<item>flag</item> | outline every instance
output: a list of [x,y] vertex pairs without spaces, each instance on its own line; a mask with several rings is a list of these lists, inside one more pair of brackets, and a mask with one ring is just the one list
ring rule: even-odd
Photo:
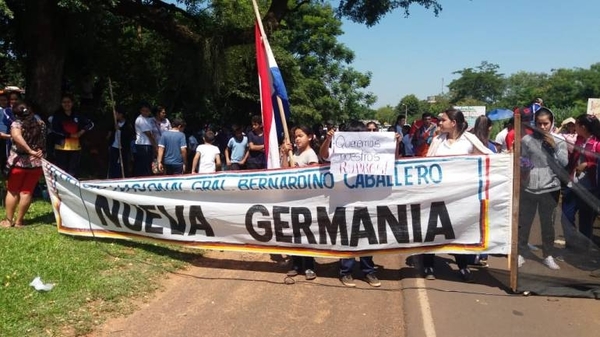
[[257,63],[259,82],[261,105],[264,134],[265,154],[267,162],[267,168],[280,168],[279,145],[278,139],[284,132],[282,124],[281,115],[277,98],[279,97],[281,100],[286,120],[289,119],[290,112],[287,92],[280,72],[269,44],[265,36],[262,33],[258,21],[255,23],[255,40],[257,55]]

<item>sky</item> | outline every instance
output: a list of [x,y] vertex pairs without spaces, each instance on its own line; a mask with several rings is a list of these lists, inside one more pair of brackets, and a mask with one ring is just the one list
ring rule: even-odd
[[379,97],[373,108],[389,105],[396,106],[405,95],[413,94],[422,99],[447,91],[447,85],[459,76],[452,73],[465,68],[474,68],[486,61],[500,65],[499,73],[509,75],[520,71],[550,73],[552,69],[565,68],[588,68],[592,64],[600,62],[600,0],[437,0],[444,8],[437,18],[432,11],[413,4],[408,18],[399,10],[389,14],[373,28],[343,20],[344,35],[337,39],[355,52],[355,60],[351,66],[362,72],[370,71],[372,75],[371,84],[367,89]]

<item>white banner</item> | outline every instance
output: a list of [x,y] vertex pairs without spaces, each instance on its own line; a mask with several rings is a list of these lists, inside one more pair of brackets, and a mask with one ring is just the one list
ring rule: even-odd
[[228,172],[204,175],[161,176],[112,180],[78,181],[49,162],[44,162],[44,169],[59,232],[74,235],[116,238],[146,238],[200,248],[331,257],[345,257],[398,252],[490,253],[507,254],[510,248],[512,185],[512,157],[500,154],[492,156],[480,156],[408,159],[395,161],[394,176],[348,175],[336,179],[327,166],[308,167],[285,170]]
[[395,132],[336,132],[333,137],[330,157],[331,171],[336,177],[348,174],[353,175],[360,174],[393,176],[394,172],[394,166],[396,146]]

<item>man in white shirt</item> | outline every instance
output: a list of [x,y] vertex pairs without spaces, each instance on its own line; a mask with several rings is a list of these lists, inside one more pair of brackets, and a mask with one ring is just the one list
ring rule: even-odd
[[153,134],[153,119],[150,115],[151,112],[149,103],[142,103],[140,106],[140,115],[136,118],[135,123],[136,140],[135,141],[134,168],[134,176],[138,177],[143,176],[148,176],[152,175],[152,163],[158,148],[158,144]]

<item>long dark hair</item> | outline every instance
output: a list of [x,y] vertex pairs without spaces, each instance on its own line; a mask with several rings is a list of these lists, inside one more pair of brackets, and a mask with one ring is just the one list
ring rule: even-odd
[[467,129],[468,128],[468,124],[465,119],[464,115],[462,111],[458,109],[457,109],[452,108],[448,109],[443,112],[447,115],[449,120],[457,122],[456,123],[459,137],[462,136]]
[[576,118],[576,123],[583,127],[595,137],[596,139],[600,140],[600,122],[596,116],[587,114],[582,114]]
[[309,144],[309,147],[316,151],[317,148],[318,150],[318,145],[317,138],[313,129],[307,126],[303,125],[299,125],[292,128],[291,131],[292,142],[293,144],[293,139],[295,136],[295,132],[296,130],[300,130],[308,136],[313,138],[312,139]]
[[489,142],[490,129],[492,125],[492,120],[487,117],[483,115],[476,118],[472,132],[486,147]]
[[[552,126],[554,126],[554,116],[553,112],[549,109],[544,107],[542,107],[534,113],[534,121],[537,122],[538,118],[542,117],[543,116],[549,116]],[[544,135],[537,126],[534,129],[534,134],[533,132],[534,137],[542,139]],[[550,133],[552,133],[552,129],[551,128]]]

